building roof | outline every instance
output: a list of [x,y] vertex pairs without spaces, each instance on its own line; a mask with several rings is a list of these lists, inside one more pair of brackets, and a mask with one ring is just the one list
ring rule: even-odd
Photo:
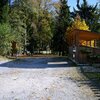
[[76,35],[78,34],[79,36],[79,40],[86,40],[87,41],[100,39],[100,33],[90,32],[92,31],[79,30],[74,30]]
[[79,42],[77,41],[83,40],[87,41],[96,40],[100,39],[100,33],[97,33],[89,31],[76,29],[72,31],[68,34],[67,35],[67,40],[69,45],[71,45],[76,44],[76,46]]

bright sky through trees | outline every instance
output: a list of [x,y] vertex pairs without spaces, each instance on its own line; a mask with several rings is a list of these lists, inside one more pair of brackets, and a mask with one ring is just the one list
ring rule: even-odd
[[[73,11],[73,7],[76,7],[77,1],[78,0],[68,0],[68,5],[70,6],[70,10]],[[98,1],[100,5],[100,0],[87,0],[90,5],[95,5]],[[81,4],[83,0],[80,0],[80,2]],[[60,1],[58,0],[52,0],[55,1]]]

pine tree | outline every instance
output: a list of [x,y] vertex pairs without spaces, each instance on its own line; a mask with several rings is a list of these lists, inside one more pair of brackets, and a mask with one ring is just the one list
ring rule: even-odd
[[28,1],[26,0],[15,0],[12,6],[11,5],[10,15],[9,13],[10,18],[10,22],[9,20],[12,30],[13,35],[14,33],[14,41],[17,43],[19,51],[23,51],[24,54],[26,52],[26,48],[28,35],[26,34],[28,34],[27,31],[27,27],[30,28],[29,25],[30,21],[28,20],[30,20],[29,15],[30,15],[32,10],[30,9],[31,7],[28,3]]
[[68,51],[67,47],[68,49],[68,47],[65,36],[66,30],[70,24],[71,18],[70,20],[70,15],[69,6],[67,5],[67,1],[65,0],[60,0],[60,7],[58,15],[56,21],[55,32],[53,38],[53,47],[54,51],[58,51],[60,56],[62,54],[63,55],[65,51]]
[[93,31],[97,32],[97,31],[100,26],[100,24],[98,23],[100,19],[100,12],[99,14],[97,10],[98,4],[94,5],[96,6],[90,5],[88,4],[87,0],[83,0],[83,2],[84,3],[80,4],[80,0],[77,0],[77,9],[79,10],[74,9],[74,13],[73,11],[72,16],[74,16],[75,17],[77,13],[79,14],[81,18],[85,20],[87,25],[88,25],[91,31]]
[[8,18],[9,8],[9,1],[7,0],[0,0],[0,21],[1,23],[5,23],[8,22]]
[[[24,53],[28,50],[32,55],[34,52],[34,50],[38,50],[42,48],[42,49],[46,47],[48,45],[51,38],[51,26],[50,28],[51,21],[51,17],[48,7],[48,5],[46,5],[44,6],[41,0],[36,1],[30,0],[15,0],[12,6],[11,12],[10,15],[10,23],[13,30],[12,32],[14,33],[15,37],[18,37],[14,40],[18,43],[16,44],[20,44],[23,49],[23,53]],[[44,1],[48,4],[50,1],[51,0],[46,0]]]
[[10,53],[11,47],[10,49],[11,45],[12,36],[11,32],[11,28],[9,24],[9,8],[10,8],[9,4],[10,0],[9,1],[7,0],[0,0],[0,54],[3,55],[8,55],[6,54]]

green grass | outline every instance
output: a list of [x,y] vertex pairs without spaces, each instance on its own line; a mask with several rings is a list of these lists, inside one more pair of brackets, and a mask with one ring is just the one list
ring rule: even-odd
[[89,72],[84,74],[90,79],[94,79],[99,81],[100,83],[100,73],[94,72]]

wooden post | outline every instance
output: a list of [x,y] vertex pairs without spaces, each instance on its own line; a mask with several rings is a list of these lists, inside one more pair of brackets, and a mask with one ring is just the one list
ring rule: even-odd
[[[79,63],[79,55],[80,53],[79,48],[80,50],[79,45],[79,40],[80,42],[79,33],[80,35],[79,31],[77,31],[75,32],[76,40],[76,59]],[[77,33],[76,34],[76,32],[77,32]]]
[[91,46],[91,39],[90,41],[90,48]]
[[96,40],[94,40],[94,45],[95,49],[97,47],[96,43]]

